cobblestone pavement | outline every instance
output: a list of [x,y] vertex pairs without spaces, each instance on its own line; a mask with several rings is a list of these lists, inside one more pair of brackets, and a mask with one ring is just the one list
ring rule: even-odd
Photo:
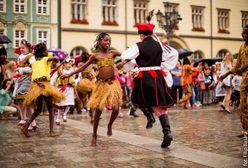
[[170,109],[169,116],[174,137],[173,143],[169,149],[161,149],[160,145],[162,138],[162,134],[158,118],[152,129],[145,129],[146,119],[138,110],[139,117],[135,118],[128,116],[128,110],[122,110],[124,114],[124,118],[118,118],[114,124],[113,137],[109,138],[106,135],[106,127],[110,114],[108,111],[104,112],[100,121],[98,143],[97,147],[90,147],[92,127],[89,122],[89,118],[87,114],[77,115],[71,115],[67,123],[63,123],[59,126],[55,126],[55,130],[61,135],[55,138],[48,137],[49,128],[48,127],[48,116],[39,116],[37,122],[39,127],[37,131],[30,133],[32,137],[28,138],[24,137],[18,127],[16,119],[0,120],[0,168],[21,167],[78,167],[95,168],[122,167],[126,168],[133,167],[155,168],[166,167],[170,168],[187,167],[199,168],[204,167],[242,167],[243,160],[242,155],[244,140],[236,137],[240,132],[240,124],[238,114],[227,114],[218,111],[218,106],[210,106],[210,107],[191,110],[185,110],[174,108]]

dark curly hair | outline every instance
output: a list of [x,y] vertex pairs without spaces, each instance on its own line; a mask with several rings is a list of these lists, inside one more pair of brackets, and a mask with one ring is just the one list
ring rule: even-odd
[[83,53],[82,51],[81,58],[82,62],[84,62],[88,61],[89,57],[89,53],[84,51]]
[[187,57],[183,59],[183,65],[190,65],[192,63],[190,61]]
[[109,34],[104,32],[101,33],[96,37],[95,44],[94,46],[96,50],[98,50],[100,45],[100,41],[105,37],[110,35]]
[[34,48],[34,52],[35,58],[41,58],[45,56],[43,53],[45,52],[43,51],[47,51],[47,47],[45,43],[41,43],[37,44]]
[[[8,78],[4,80],[0,86],[1,89],[6,89],[7,87],[7,83],[8,81],[12,81],[12,79],[10,78]],[[14,89],[14,84],[13,82],[10,88],[11,91],[15,90]]]

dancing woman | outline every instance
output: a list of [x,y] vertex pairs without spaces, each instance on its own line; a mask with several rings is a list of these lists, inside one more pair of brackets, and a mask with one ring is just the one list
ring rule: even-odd
[[122,99],[123,93],[119,82],[116,78],[114,72],[114,58],[122,53],[115,51],[108,51],[111,44],[111,39],[108,33],[100,33],[97,37],[95,46],[97,53],[91,56],[87,62],[75,71],[63,77],[67,77],[80,72],[93,63],[97,63],[99,73],[97,78],[96,85],[88,102],[88,108],[96,109],[94,117],[93,135],[91,143],[92,146],[96,146],[97,136],[97,130],[101,114],[105,106],[110,105],[113,107],[111,116],[108,124],[108,128],[107,135],[110,136],[112,135],[112,125],[119,113],[119,108],[122,103]]

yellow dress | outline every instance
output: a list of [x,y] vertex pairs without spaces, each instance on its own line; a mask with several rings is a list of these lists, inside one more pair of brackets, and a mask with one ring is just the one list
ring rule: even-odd
[[38,97],[42,95],[47,97],[50,96],[52,97],[52,103],[58,103],[64,99],[65,99],[64,95],[56,88],[50,84],[50,68],[51,62],[48,62],[48,57],[45,57],[40,60],[36,61],[32,63],[32,83],[28,93],[25,97],[24,104],[26,106],[34,106]]

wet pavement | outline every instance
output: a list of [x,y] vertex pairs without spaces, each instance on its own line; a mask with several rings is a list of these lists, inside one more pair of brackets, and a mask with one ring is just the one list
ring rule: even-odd
[[83,167],[90,168],[127,167],[125,168],[134,167],[155,168],[166,167],[170,168],[187,167],[199,168],[204,167],[246,167],[242,164],[246,158],[243,157],[243,153],[245,140],[236,136],[240,133],[240,123],[238,113],[227,114],[219,111],[219,106],[212,105],[202,108],[188,110],[184,110],[180,108],[173,108],[169,110],[169,116],[174,138],[172,145],[168,148],[164,149],[159,148],[163,137],[161,128],[158,118],[152,129],[145,129],[146,121],[140,110],[136,112],[140,117],[134,118],[129,116],[126,109],[122,110],[124,117],[116,120],[113,127],[113,137],[107,137],[106,132],[106,128],[111,112],[107,111],[104,112],[100,121],[98,133],[98,143],[97,147],[91,147],[90,142],[92,134],[92,127],[87,112],[80,115],[70,115],[68,122],[63,123],[59,126],[55,126],[55,130],[60,134],[55,138],[48,137],[49,129],[48,116],[39,116],[37,122],[39,127],[36,132],[31,132],[32,137],[28,138],[24,137],[16,125],[18,121],[15,119],[8,119],[0,120],[0,168],[19,167]]

